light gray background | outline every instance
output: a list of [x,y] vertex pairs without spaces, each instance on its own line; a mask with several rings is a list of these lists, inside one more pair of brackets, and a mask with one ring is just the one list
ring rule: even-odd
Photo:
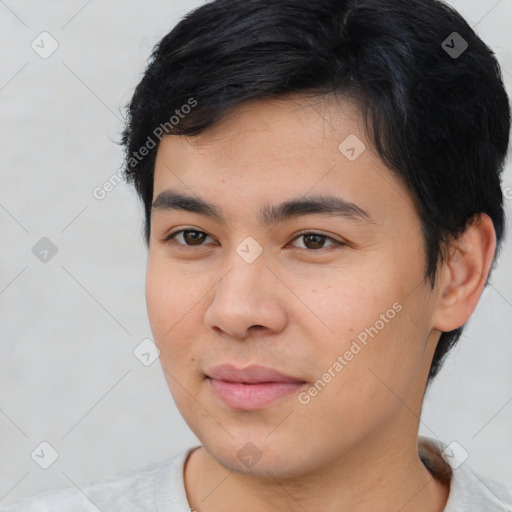
[[[151,338],[144,298],[145,249],[141,238],[142,210],[134,192],[123,182],[99,201],[91,193],[117,172],[122,162],[122,150],[115,142],[120,138],[122,111],[142,73],[151,48],[185,13],[204,2],[196,1],[8,1],[0,3],[0,84],[2,185],[0,189],[1,257],[0,291],[1,337],[0,378],[0,503],[9,504],[43,489],[70,486],[158,461],[198,442],[177,411],[157,361],[146,368],[131,353],[144,338]],[[422,434],[460,443],[469,453],[468,463],[480,474],[512,485],[512,343],[512,250],[510,240],[505,246],[491,286],[486,289],[469,327],[429,392],[423,414]],[[510,95],[512,76],[512,0],[451,1],[498,55]],[[58,450],[58,460],[45,471],[29,455],[44,440]],[[31,47],[31,43],[42,31],[48,31],[60,46],[48,59],[42,59]],[[45,235],[59,248],[52,260],[44,264],[32,254],[32,247]],[[512,171],[509,164],[504,178],[509,219],[512,201]]]

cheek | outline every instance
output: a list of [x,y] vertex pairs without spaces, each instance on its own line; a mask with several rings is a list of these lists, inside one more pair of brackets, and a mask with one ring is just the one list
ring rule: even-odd
[[161,351],[162,357],[168,349],[167,345],[175,338],[174,333],[181,328],[179,320],[185,317],[187,304],[179,290],[180,286],[176,280],[170,278],[164,265],[159,265],[154,259],[149,259],[146,274],[146,283],[145,287],[147,314],[155,342]]
[[189,296],[195,287],[191,284],[188,288],[182,277],[182,273],[179,268],[173,268],[165,258],[156,251],[149,256],[146,272],[146,282],[145,287],[146,299],[146,303],[149,319],[152,329],[156,330],[160,336],[167,331],[182,318],[191,307],[190,301],[194,298]]
[[190,338],[183,329],[186,329],[187,319],[183,309],[185,305],[179,293],[167,283],[162,274],[157,272],[155,268],[148,266],[146,281],[146,301],[149,321],[154,342],[160,351],[160,364],[170,392],[179,410],[184,414],[189,398],[183,391],[183,384],[188,381],[186,389],[190,388],[190,376],[194,367],[194,359],[191,353],[191,344],[186,342]]
[[[386,283],[382,280],[372,279],[370,273],[362,272],[358,274],[354,272],[350,275],[344,275],[341,279],[337,276],[330,276],[324,279],[322,283],[315,283],[315,287],[306,292],[303,287],[302,300],[315,315],[324,321],[325,326],[329,328],[332,337],[342,343],[350,340],[378,321],[382,331],[379,319],[381,314],[386,314],[398,297],[398,294],[391,292],[391,283]],[[395,316],[395,310],[388,312],[388,317]]]
[[145,289],[147,313],[151,328],[157,344],[160,340],[162,333],[169,320],[169,315],[165,313],[173,306],[172,301],[172,297],[162,275],[158,273],[158,269],[149,262],[146,274],[146,280]]
[[[168,264],[164,262],[160,263],[157,258],[149,259],[146,274],[146,302],[148,317],[154,341],[160,351],[160,359],[163,369],[182,381],[196,366],[195,356],[197,349],[196,343],[198,323],[204,304],[200,299],[205,295],[200,286],[191,285],[187,287],[187,281],[180,274],[179,269],[170,273]],[[174,379],[166,375],[170,386],[175,387]]]
[[[418,311],[423,315],[428,309],[428,305],[421,295],[420,289],[413,293],[404,285],[399,273],[389,272],[385,278],[380,270],[378,279],[370,273],[344,277],[341,282],[321,288],[315,287],[318,291],[312,290],[303,298],[329,328],[325,337],[316,335],[319,347],[317,365],[318,379],[326,372],[341,376],[331,379],[339,383],[332,388],[337,388],[344,402],[349,402],[360,393],[366,394],[370,400],[382,394],[378,391],[386,392],[386,385],[397,391],[407,392],[407,387],[413,380],[423,360],[424,341],[422,337],[427,330],[418,317]],[[344,390],[339,388],[350,390],[349,396],[345,396]],[[329,375],[325,375],[325,380],[329,379]],[[310,336],[316,339],[311,331]]]

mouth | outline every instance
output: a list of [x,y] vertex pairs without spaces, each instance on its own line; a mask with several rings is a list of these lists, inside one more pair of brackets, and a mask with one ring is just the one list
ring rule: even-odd
[[223,401],[225,405],[233,409],[249,411],[266,408],[279,399],[288,398],[307,384],[304,380],[289,376],[269,367],[254,365],[242,369],[238,369],[232,365],[221,365],[214,368],[208,372],[206,377],[215,396]]
[[231,382],[214,379],[207,377],[213,391],[229,408],[248,411],[262,409],[269,406],[276,401],[290,396],[295,393],[307,383],[303,382],[277,382],[251,383]]
[[291,376],[269,367],[258,365],[251,365],[245,368],[237,368],[233,365],[229,364],[223,364],[211,368],[206,374],[208,378],[230,382],[248,384],[273,383],[278,383],[305,382],[303,379]]

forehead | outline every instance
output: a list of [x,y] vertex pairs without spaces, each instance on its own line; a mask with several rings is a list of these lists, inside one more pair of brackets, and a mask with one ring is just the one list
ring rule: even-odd
[[306,98],[295,94],[276,99],[251,100],[229,111],[218,121],[200,134],[192,136],[166,135],[159,144],[155,168],[155,188],[158,188],[161,172],[170,169],[187,171],[189,176],[199,172],[210,175],[248,178],[246,170],[262,175],[267,170],[273,170],[272,184],[276,185],[278,178],[285,178],[284,168],[293,168],[295,177],[299,176],[301,170],[311,164],[320,171],[329,169],[333,162],[333,156],[340,156],[338,145],[348,137],[356,135],[362,148],[365,137],[358,108],[348,101],[336,101],[330,96]]
[[181,137],[198,151],[207,151],[222,146],[225,154],[228,146],[234,146],[249,142],[256,150],[264,149],[266,154],[273,151],[283,156],[292,155],[303,147],[317,147],[320,138],[337,139],[344,133],[358,133],[364,138],[364,130],[359,106],[354,100],[327,95],[306,96],[296,93],[273,99],[266,98],[248,101],[225,113],[221,119],[200,134],[192,137]]
[[287,98],[255,100],[237,107],[210,128],[195,136],[165,136],[159,145],[155,166],[154,199],[168,188],[191,195],[214,198],[218,204],[230,203],[243,210],[244,206],[257,202],[260,207],[311,194],[317,195],[338,192],[346,202],[378,206],[387,195],[390,203],[406,202],[406,208],[412,206],[410,197],[404,186],[373,151],[365,133],[363,121],[358,107],[353,101],[326,96],[310,98],[290,94]]

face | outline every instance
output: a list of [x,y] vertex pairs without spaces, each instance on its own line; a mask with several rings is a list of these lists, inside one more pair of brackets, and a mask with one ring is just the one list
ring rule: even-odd
[[[167,136],[160,144],[155,165],[154,196],[147,273],[146,298],[150,323],[169,388],[180,412],[209,454],[226,468],[243,473],[287,475],[304,474],[352,456],[370,446],[411,435],[415,439],[425,385],[437,335],[432,320],[436,297],[424,279],[425,255],[420,221],[408,191],[371,150],[357,107],[348,101],[326,97],[314,100],[291,96],[285,99],[248,102],[199,137]],[[207,377],[215,365],[229,364],[242,369],[252,365],[264,365],[292,377],[300,383],[247,389],[251,384],[226,385],[228,399],[219,396],[217,382]],[[211,209],[200,209],[191,201],[177,201],[177,193],[208,203]],[[259,461],[250,464],[245,455]]]

